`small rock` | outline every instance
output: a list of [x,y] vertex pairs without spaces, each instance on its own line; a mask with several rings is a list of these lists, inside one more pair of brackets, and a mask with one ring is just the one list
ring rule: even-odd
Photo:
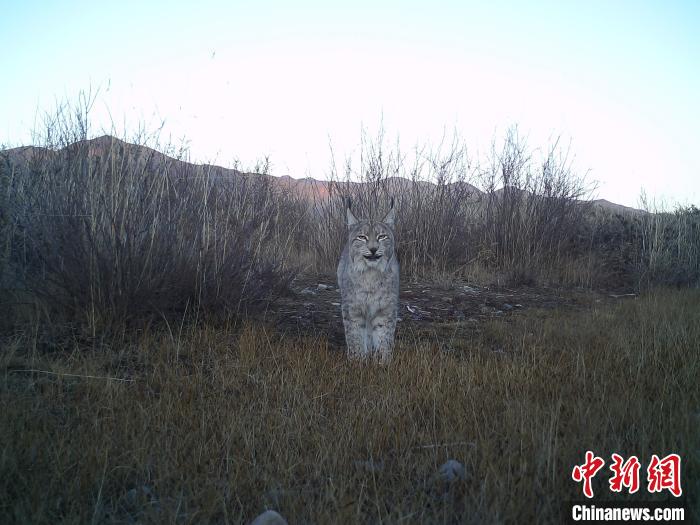
[[272,510],[267,510],[255,518],[249,525],[288,525],[286,520],[278,513]]
[[342,303],[333,302],[330,303],[330,304],[337,307],[342,305],[340,304]]
[[300,294],[307,295],[316,295],[316,291],[308,287],[301,290]]
[[521,304],[515,304],[514,307],[517,308],[521,308],[524,306]]
[[323,291],[328,290],[332,290],[333,288],[332,286],[320,283],[317,285],[317,289]]
[[505,311],[508,311],[513,309],[514,308],[513,305],[506,303],[504,303],[501,308]]
[[483,314],[487,314],[495,312],[497,310],[493,307],[484,305],[480,307],[480,312]]
[[466,471],[464,466],[456,460],[450,459],[441,466],[439,470],[439,475],[441,479],[449,483],[453,483],[459,480],[466,480]]

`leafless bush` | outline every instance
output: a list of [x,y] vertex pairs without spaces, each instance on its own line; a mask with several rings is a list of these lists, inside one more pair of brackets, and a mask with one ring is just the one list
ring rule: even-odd
[[7,269],[9,260],[10,248],[10,241],[12,237],[12,227],[10,215],[10,207],[14,174],[14,171],[8,159],[0,156],[0,289],[7,287],[9,284],[5,282],[7,278]]
[[694,206],[678,207],[672,212],[647,201],[643,194],[641,201],[642,209],[622,211],[600,209],[585,221],[591,236],[590,249],[591,259],[596,262],[600,272],[595,281],[596,286],[642,289],[658,285],[685,286],[698,286],[700,282],[700,211]]
[[397,144],[389,148],[382,132],[374,139],[363,133],[357,167],[348,159],[343,175],[339,175],[333,163],[328,195],[323,195],[316,204],[322,253],[318,260],[320,266],[329,272],[335,262],[345,237],[344,199],[350,196],[360,215],[379,219],[393,196],[399,208],[397,230],[403,271],[408,277],[465,274],[471,265],[479,264],[497,271],[508,271],[513,276],[534,274],[539,277],[572,258],[572,247],[581,235],[580,223],[589,210],[586,199],[591,191],[583,178],[574,173],[567,152],[555,140],[538,165],[534,163],[532,152],[518,136],[516,129],[510,129],[500,150],[494,147],[485,168],[479,167],[468,155],[466,147],[457,135],[433,148],[415,148],[408,156]]
[[544,281],[583,286],[636,287],[655,283],[698,284],[700,244],[697,208],[679,208],[676,212],[621,215],[593,207],[589,199],[592,188],[573,168],[568,149],[557,139],[545,151],[530,148],[513,127],[480,163],[469,156],[463,141],[456,134],[437,145],[402,149],[398,140],[391,145],[382,129],[375,138],[363,132],[357,156],[347,158],[339,170],[333,160],[328,183],[308,181],[302,192],[297,180],[287,187],[267,175],[269,159],[262,160],[251,173],[183,162],[187,149],[158,143],[157,136],[140,131],[128,143],[108,136],[92,140],[88,117],[93,99],[86,95],[75,105],[63,105],[47,119],[44,134],[34,140],[43,146],[6,150],[0,154],[0,287],[17,299],[40,302],[42,308],[86,320],[92,326],[171,312],[202,311],[233,315],[253,311],[284,290],[298,268],[328,274],[333,273],[346,236],[344,201],[350,196],[357,215],[380,220],[393,197],[397,207],[397,234],[402,271],[407,279],[428,278],[448,281],[465,276],[523,283]]
[[573,171],[567,150],[562,149],[558,139],[549,147],[541,161],[537,164],[533,159],[533,152],[519,136],[516,128],[511,128],[507,133],[501,148],[493,146],[488,165],[482,173],[482,184],[485,192],[480,217],[483,228],[482,247],[490,259],[498,268],[508,269],[517,280],[524,280],[546,273],[563,264],[566,259],[572,255],[583,219],[590,211],[589,198],[591,191],[584,178]]
[[643,197],[642,204],[648,213],[641,215],[634,225],[632,238],[636,249],[639,286],[644,287],[652,284],[683,285],[700,286],[700,210],[694,206],[679,206],[672,212],[657,208]]
[[469,251],[470,233],[478,190],[469,183],[474,171],[470,163],[466,148],[456,135],[449,143],[442,142],[437,148],[417,147],[409,155],[402,150],[398,141],[390,147],[382,130],[374,140],[363,132],[359,157],[354,165],[352,159],[346,159],[343,175],[338,174],[334,162],[331,170],[328,194],[316,200],[315,209],[319,218],[316,236],[322,239],[320,243],[324,248],[318,264],[328,272],[334,267],[345,239],[346,229],[344,207],[345,201],[349,196],[358,215],[378,220],[386,213],[392,197],[399,211],[397,218],[397,235],[399,242],[402,271],[409,277],[425,276],[448,271],[455,271],[466,263]]
[[44,147],[5,151],[4,162],[14,170],[13,205],[9,218],[13,232],[9,257],[17,284],[50,309],[88,320],[94,326],[151,314],[200,310],[233,314],[257,309],[283,289],[294,274],[285,262],[292,230],[281,225],[289,223],[287,200],[276,193],[270,179],[208,166],[195,166],[168,157],[149,147],[136,147],[111,137],[88,141],[88,111],[67,112],[64,107],[47,124]]

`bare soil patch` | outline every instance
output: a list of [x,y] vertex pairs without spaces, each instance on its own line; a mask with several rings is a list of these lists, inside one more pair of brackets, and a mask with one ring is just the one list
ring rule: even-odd
[[[496,319],[505,319],[531,310],[585,309],[636,297],[633,293],[598,291],[581,289],[525,286],[513,287],[480,285],[463,281],[455,281],[449,285],[432,283],[428,281],[410,281],[401,283],[399,320],[397,327],[397,339],[442,340],[448,335],[448,341],[479,333],[487,322]],[[281,332],[304,337],[313,336],[326,337],[332,347],[344,348],[344,335],[340,308],[341,300],[335,277],[300,276],[292,284],[290,294],[278,300],[271,306],[266,315]]]

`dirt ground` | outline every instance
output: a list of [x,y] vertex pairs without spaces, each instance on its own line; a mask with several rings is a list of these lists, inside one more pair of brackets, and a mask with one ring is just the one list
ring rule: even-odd
[[[636,297],[631,293],[611,293],[600,291],[523,286],[515,288],[479,285],[465,282],[454,282],[449,286],[427,282],[401,282],[397,339],[430,339],[448,347],[450,342],[480,331],[487,322],[496,319],[505,319],[531,310],[574,309],[588,308],[604,303],[611,303]],[[268,312],[267,318],[272,320],[280,331],[299,336],[325,336],[333,347],[344,348],[344,335],[340,310],[340,292],[334,279],[303,276],[293,281],[291,294],[276,301]]]

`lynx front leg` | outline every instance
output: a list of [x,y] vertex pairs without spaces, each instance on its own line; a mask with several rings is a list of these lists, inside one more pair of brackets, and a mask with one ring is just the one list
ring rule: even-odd
[[352,359],[357,359],[365,357],[368,353],[367,342],[367,329],[365,321],[361,319],[354,319],[344,318],[344,324],[347,348],[347,356]]
[[377,358],[382,363],[387,363],[391,360],[394,343],[396,320],[391,316],[379,316],[374,319],[372,323],[371,333],[372,345],[372,351],[373,357]]

